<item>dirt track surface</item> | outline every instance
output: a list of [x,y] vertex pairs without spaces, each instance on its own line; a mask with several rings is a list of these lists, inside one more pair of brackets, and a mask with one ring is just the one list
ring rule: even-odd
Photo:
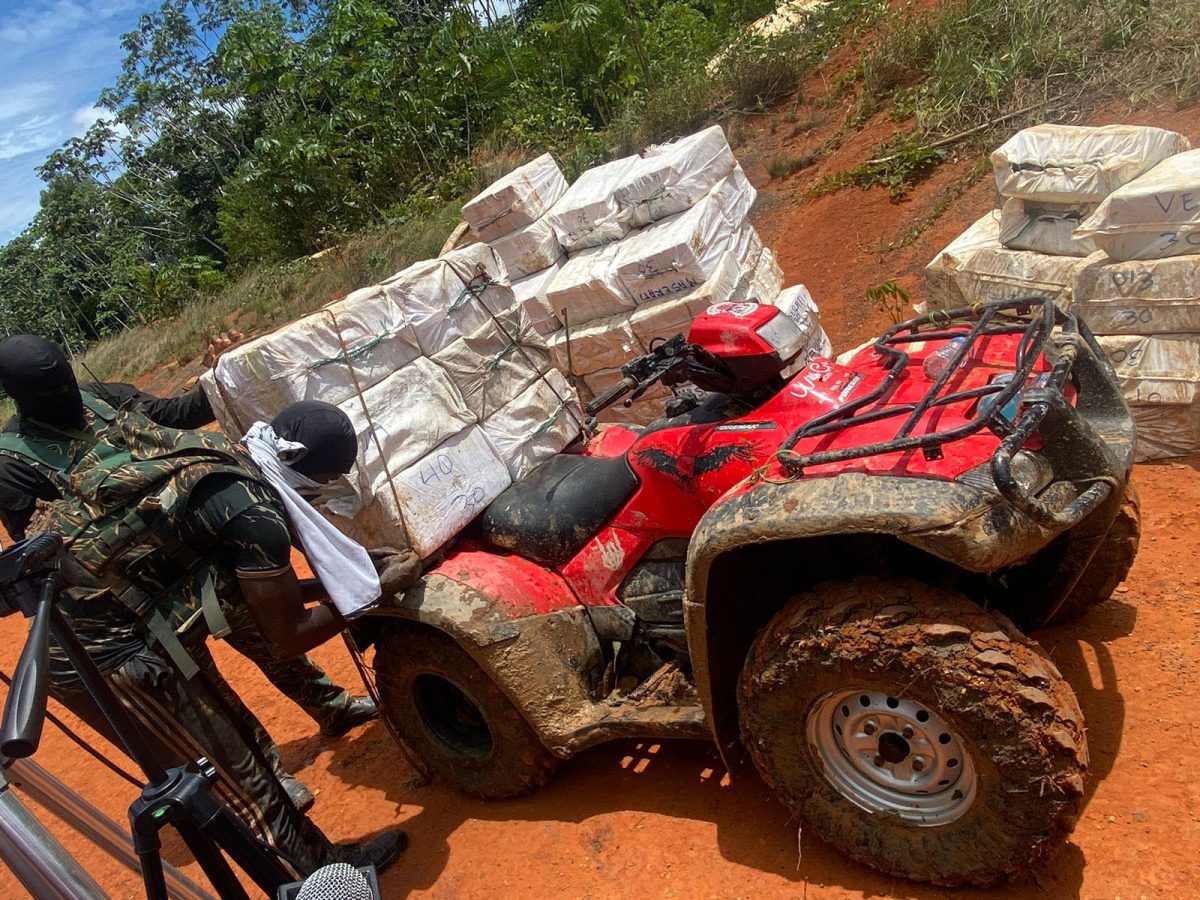
[[[1192,721],[1200,663],[1200,483],[1196,459],[1138,467],[1145,533],[1129,582],[1078,625],[1048,629],[1036,635],[1075,688],[1087,722],[1091,759],[1086,806],[1071,841],[1049,864],[1008,888],[977,892],[931,889],[887,878],[852,862],[799,827],[753,774],[730,782],[713,748],[705,743],[615,744],[599,747],[570,762],[546,789],[520,800],[485,803],[462,798],[439,784],[417,786],[382,725],[374,722],[341,740],[323,740],[300,711],[274,691],[257,670],[223,644],[214,648],[221,668],[276,738],[285,763],[318,795],[313,817],[333,840],[357,839],[396,823],[408,829],[412,846],[381,882],[387,897],[489,898],[494,897],[906,898],[999,897],[1092,898],[1190,897],[1200,895],[1200,751]],[[882,189],[850,190],[816,200],[804,200],[804,190],[821,176],[864,160],[875,142],[900,126],[882,117],[847,138],[831,158],[788,179],[771,182],[764,165],[777,152],[800,153],[830,136],[829,107],[788,104],[755,123],[739,153],[761,195],[754,219],[767,244],[776,250],[789,283],[805,282],[818,302],[836,350],[845,350],[883,329],[888,319],[864,301],[864,289],[892,277],[919,297],[920,269],[936,251],[993,204],[990,183],[981,179],[913,244],[890,248],[961,174],[966,164],[946,164],[905,203],[893,204]],[[121,823],[132,791],[49,726],[38,761]],[[140,882],[56,822],[53,829],[115,897],[140,897]],[[1200,136],[1200,109],[1127,115],[1118,110],[1103,118],[1177,128],[1194,139]],[[25,634],[25,622],[11,616],[0,621],[0,669],[11,674]],[[343,685],[358,679],[344,648],[333,642],[313,654]],[[0,868],[0,898],[22,895],[12,876]],[[197,868],[176,845],[170,854],[197,878]],[[168,385],[151,376],[145,384],[164,390]],[[813,83],[805,96],[820,96],[820,83]],[[821,77],[836,75],[836,59]]]

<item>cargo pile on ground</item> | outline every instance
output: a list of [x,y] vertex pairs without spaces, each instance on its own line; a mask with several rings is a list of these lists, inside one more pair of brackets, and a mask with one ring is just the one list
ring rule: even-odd
[[[553,360],[587,399],[598,396],[621,379],[620,365],[648,349],[653,340],[687,332],[693,318],[711,305],[724,302],[785,303],[789,314],[810,338],[802,358],[829,354],[829,344],[819,324],[816,307],[801,285],[783,292],[783,274],[773,254],[746,219],[757,193],[733,155],[721,127],[715,126],[679,140],[587,170],[568,188],[549,155],[540,157],[496,183],[464,206],[463,215],[479,238],[488,241],[509,270],[516,296],[547,339]],[[601,416],[609,420],[645,424],[661,415],[667,389],[657,385],[631,407],[613,406]],[[795,302],[798,290],[804,292],[807,302]]]
[[1138,459],[1144,460],[1184,455],[1200,449],[1200,157],[1184,136],[1172,131],[1140,126],[1085,127],[1041,125],[1019,132],[991,155],[1000,207],[979,219],[934,258],[926,269],[927,307],[940,309],[1038,294],[1052,296],[1064,309],[1070,308],[1092,328],[1117,372],[1138,427]]
[[[317,398],[338,405],[353,421],[361,440],[356,470],[328,491],[320,506],[346,532],[370,546],[410,546],[426,558],[451,539],[506,488],[570,443],[585,425],[580,400],[600,394],[621,378],[620,366],[659,338],[687,332],[693,318],[713,304],[727,302],[779,303],[810,338],[800,360],[831,352],[811,297],[801,285],[782,292],[783,273],[746,218],[756,195],[718,126],[587,171],[570,186],[548,153],[515,170],[463,206],[463,215],[480,241],[417,264],[225,355],[203,382],[225,431],[238,435],[295,401]],[[657,385],[632,407],[610,410],[612,420],[644,424],[660,416],[668,390]]]

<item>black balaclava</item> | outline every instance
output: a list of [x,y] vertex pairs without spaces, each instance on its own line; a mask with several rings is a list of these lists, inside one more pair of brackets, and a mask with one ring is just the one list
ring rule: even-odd
[[58,426],[76,426],[82,424],[84,408],[77,381],[68,358],[56,344],[34,335],[22,334],[10,337],[0,342],[0,386],[14,400],[22,417]]
[[301,457],[289,463],[292,470],[311,478],[318,475],[345,474],[351,470],[357,457],[358,441],[350,418],[335,406],[321,401],[310,400],[297,402],[287,407],[271,421],[271,426],[279,438],[303,444],[308,450]]

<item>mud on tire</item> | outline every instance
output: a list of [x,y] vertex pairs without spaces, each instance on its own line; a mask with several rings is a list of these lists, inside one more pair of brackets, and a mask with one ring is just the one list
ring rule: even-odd
[[515,706],[478,665],[452,638],[431,628],[397,625],[389,627],[379,639],[375,661],[377,681],[386,717],[435,774],[465,793],[490,800],[519,795],[547,783],[559,761],[545,748]]
[[1121,507],[1108,533],[1097,550],[1092,560],[1053,618],[1053,623],[1064,623],[1078,620],[1094,606],[1108,599],[1127,576],[1133,564],[1139,545],[1141,529],[1139,494],[1132,483],[1128,483]]
[[[737,689],[744,741],[761,775],[784,803],[816,832],[855,859],[900,877],[943,884],[993,884],[1025,871],[1055,849],[1072,829],[1082,801],[1087,752],[1082,716],[1071,689],[1046,654],[1004,618],[991,615],[958,594],[924,585],[914,579],[859,578],[822,584],[792,600],[760,634],[750,652]],[[838,766],[854,771],[854,757],[870,791],[870,765],[892,764],[869,754],[908,745],[897,734],[886,749],[882,732],[899,728],[891,714],[908,709],[913,721],[936,725],[931,739],[962,750],[966,757],[943,772],[975,773],[972,783],[954,787],[962,796],[946,795],[948,813],[934,827],[912,824],[921,813],[866,808],[833,783]],[[832,746],[857,740],[871,728],[853,707],[855,697],[880,703],[878,750],[864,756],[847,751],[844,762],[823,763],[821,746],[831,746],[815,723],[831,724]],[[830,699],[856,691],[844,705],[834,698],[834,709],[826,723]],[[839,720],[856,734],[843,738]]]

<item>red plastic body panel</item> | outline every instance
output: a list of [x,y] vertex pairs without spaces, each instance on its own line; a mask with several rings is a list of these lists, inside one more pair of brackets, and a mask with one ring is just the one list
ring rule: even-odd
[[503,608],[513,620],[579,606],[579,601],[560,575],[522,557],[482,548],[469,543],[463,543],[452,550],[442,562],[429,573],[438,574],[476,589]]
[[714,304],[694,320],[688,335],[688,341],[699,346],[717,356],[727,358],[768,355],[774,351],[771,345],[757,334],[757,329],[780,313],[776,307],[747,301]]

